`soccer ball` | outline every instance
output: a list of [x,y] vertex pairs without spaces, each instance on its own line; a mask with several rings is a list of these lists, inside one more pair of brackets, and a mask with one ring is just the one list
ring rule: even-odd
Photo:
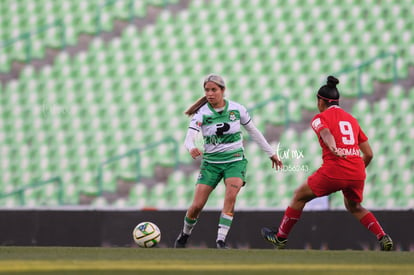
[[141,222],[134,228],[133,233],[133,238],[135,242],[139,247],[148,248],[153,247],[159,243],[161,239],[161,232],[157,226],[154,223],[150,222]]

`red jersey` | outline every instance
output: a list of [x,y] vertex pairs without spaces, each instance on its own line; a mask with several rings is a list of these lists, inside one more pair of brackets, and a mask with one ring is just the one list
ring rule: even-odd
[[[365,165],[362,159],[359,148],[359,144],[369,140],[361,129],[357,120],[351,115],[338,106],[335,105],[330,107],[321,113],[317,114],[312,120],[311,125],[318,137],[322,150],[322,154],[323,164],[319,171],[329,178],[353,180],[365,180]],[[320,131],[325,128],[328,128],[333,136],[334,138],[339,152],[346,155],[346,158],[337,157],[331,152],[320,136]]]

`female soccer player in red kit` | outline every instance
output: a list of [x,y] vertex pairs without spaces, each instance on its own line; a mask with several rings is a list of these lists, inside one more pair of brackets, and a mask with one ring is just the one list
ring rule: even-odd
[[[323,164],[315,173],[308,177],[307,181],[297,188],[280,224],[277,232],[265,227],[261,231],[263,238],[280,250],[286,247],[288,235],[295,224],[299,219],[306,203],[317,197],[328,195],[337,191],[342,191],[346,208],[361,224],[374,234],[378,240],[382,250],[393,250],[393,243],[389,235],[385,233],[375,216],[362,206],[364,182],[366,176],[365,169],[373,158],[373,154],[367,138],[354,117],[339,107],[339,92],[335,86],[340,82],[334,76],[328,76],[327,84],[322,86],[317,93],[317,102],[320,113],[312,119],[311,126],[317,135],[322,149]],[[362,150],[362,157],[359,155]]]

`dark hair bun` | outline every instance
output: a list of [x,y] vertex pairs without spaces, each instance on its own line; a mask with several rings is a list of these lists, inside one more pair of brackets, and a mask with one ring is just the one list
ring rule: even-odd
[[335,88],[336,86],[339,82],[339,80],[333,76],[328,76],[327,80],[327,84],[330,88],[331,87]]

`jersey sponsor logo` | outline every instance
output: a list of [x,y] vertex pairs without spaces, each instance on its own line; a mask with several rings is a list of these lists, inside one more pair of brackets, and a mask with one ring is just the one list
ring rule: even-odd
[[205,114],[204,113],[202,117],[203,125],[208,125],[222,123],[226,123],[235,122],[241,119],[241,115],[239,110],[229,110],[231,111],[221,113],[219,114],[215,113],[211,114],[209,113]]
[[230,130],[230,125],[227,123],[220,123],[216,125],[216,134],[217,136],[221,136],[226,132]]
[[321,122],[320,118],[316,118],[316,119],[312,121],[312,127],[315,131],[316,130],[321,126]]
[[212,124],[213,122],[213,117],[206,117],[205,119],[205,123],[208,124]]

